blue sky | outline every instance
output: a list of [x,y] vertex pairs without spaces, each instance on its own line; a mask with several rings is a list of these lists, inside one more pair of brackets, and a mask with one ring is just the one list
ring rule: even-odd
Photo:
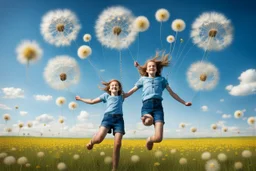
[[[186,23],[186,29],[178,35],[178,39],[183,38],[186,44],[189,38],[192,24],[198,16],[204,12],[216,11],[221,13],[231,20],[234,31],[232,44],[223,50],[209,53],[208,61],[218,67],[220,78],[218,85],[211,91],[196,92],[190,88],[186,77],[186,73],[190,65],[202,58],[204,51],[196,46],[194,47],[190,38],[185,52],[192,47],[179,69],[173,68],[176,74],[171,74],[168,81],[173,91],[185,100],[193,103],[193,107],[185,107],[169,96],[166,89],[163,94],[163,105],[165,113],[165,137],[218,136],[235,136],[238,129],[242,135],[252,135],[252,131],[247,123],[247,118],[256,115],[255,94],[243,96],[232,96],[226,89],[227,85],[240,85],[238,78],[244,72],[253,68],[255,73],[256,65],[254,41],[254,29],[256,25],[254,21],[255,13],[253,6],[254,2],[247,1],[239,2],[232,2],[224,0],[192,1],[188,0],[178,1],[142,1],[126,0],[79,1],[58,0],[52,1],[38,1],[26,0],[22,2],[11,0],[0,0],[0,18],[1,22],[0,31],[1,35],[0,44],[0,111],[2,115],[7,113],[11,115],[11,120],[6,123],[1,119],[1,126],[0,135],[7,135],[3,128],[10,127],[14,128],[11,135],[17,135],[18,129],[15,124],[22,122],[35,121],[37,117],[46,114],[50,122],[43,126],[47,122],[35,123],[32,129],[23,128],[22,132],[38,136],[43,132],[44,136],[51,136],[61,131],[61,125],[57,123],[61,110],[55,103],[56,98],[62,96],[66,98],[67,102],[62,108],[63,114],[66,120],[62,130],[62,136],[70,136],[89,137],[97,131],[105,110],[105,103],[89,105],[79,102],[79,106],[73,113],[68,108],[68,103],[75,100],[75,95],[79,95],[84,98],[95,98],[103,93],[98,87],[101,81],[93,68],[86,59],[82,61],[77,55],[77,49],[82,45],[87,45],[83,40],[83,36],[86,32],[92,35],[92,39],[90,43],[93,52],[89,58],[98,69],[105,69],[101,74],[105,80],[120,79],[119,59],[118,51],[102,47],[95,34],[94,26],[99,15],[105,8],[118,5],[124,6],[132,11],[135,16],[146,16],[150,22],[150,28],[145,32],[141,33],[129,47],[133,55],[139,54],[138,60],[141,64],[154,55],[156,50],[161,50],[159,37],[160,23],[155,20],[155,12],[160,8],[166,8],[170,13],[170,19],[162,24],[162,37],[164,48],[168,51],[169,46],[165,39],[169,35],[175,35],[170,26],[174,19],[183,19]],[[69,9],[75,13],[79,20],[82,27],[75,41],[69,46],[57,47],[46,42],[40,32],[40,24],[43,16],[49,11],[57,9]],[[59,55],[68,55],[76,59],[79,65],[81,74],[80,82],[67,90],[57,91],[48,86],[43,77],[43,72],[48,60]],[[140,90],[124,101],[123,107],[126,130],[126,137],[143,137],[153,134],[153,128],[143,127],[140,123],[141,96],[142,92]],[[41,60],[28,67],[28,74],[26,78],[26,66],[21,64],[17,60],[16,48],[22,40],[36,40],[44,52]],[[129,91],[140,77],[133,65],[133,60],[128,50],[122,50],[122,70],[124,91]],[[5,98],[5,93],[3,89],[8,87],[21,88],[24,93],[22,98]],[[210,125],[214,123],[223,124],[233,130],[221,135],[210,130]],[[34,95],[51,95],[53,100],[45,101],[35,100]],[[235,110],[244,110],[244,119],[234,119]],[[81,122],[77,118],[81,111],[86,111],[89,116],[86,120]],[[199,129],[196,135],[192,135],[189,130],[193,125]],[[186,130],[180,130],[178,125],[182,122],[187,123]],[[207,113],[201,110],[202,105],[208,107]],[[163,73],[164,77],[171,68],[165,68]],[[231,118],[223,118],[224,114],[231,115]],[[28,113],[24,116],[19,115],[21,111]],[[179,46],[177,42],[175,50],[176,54]],[[252,84],[256,84],[255,75]],[[177,59],[174,52],[173,60]],[[19,106],[18,111],[13,108]],[[224,99],[223,103],[219,99]]]

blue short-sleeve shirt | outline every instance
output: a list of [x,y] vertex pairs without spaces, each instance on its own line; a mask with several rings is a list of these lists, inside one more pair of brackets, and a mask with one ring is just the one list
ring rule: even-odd
[[168,84],[168,82],[164,77],[160,76],[152,78],[143,76],[143,77],[140,78],[135,85],[138,89],[143,88],[142,91],[143,91],[142,96],[142,101],[144,101],[152,98],[161,99],[162,101],[162,93],[164,89],[165,89]]
[[105,111],[105,114],[123,114],[122,110],[123,98],[120,94],[120,96],[112,96],[107,93],[105,93],[98,97],[102,100],[103,103],[107,103],[107,107]]

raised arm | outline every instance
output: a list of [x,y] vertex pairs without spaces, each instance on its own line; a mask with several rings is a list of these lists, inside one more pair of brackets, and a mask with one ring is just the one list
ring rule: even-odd
[[187,106],[191,106],[193,104],[190,102],[186,102],[182,99],[175,93],[173,92],[169,85],[167,85],[166,88],[169,93],[174,99]]
[[138,88],[139,87],[135,86],[133,88],[126,93],[124,93],[124,98],[127,98],[128,97],[138,90]]
[[99,97],[94,99],[84,99],[79,97],[81,96],[76,96],[76,98],[75,96],[76,100],[81,101],[88,104],[94,104],[98,103],[102,101]]

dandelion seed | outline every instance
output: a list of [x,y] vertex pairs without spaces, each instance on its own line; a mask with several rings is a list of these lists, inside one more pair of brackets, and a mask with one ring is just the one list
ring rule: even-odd
[[217,129],[217,125],[216,124],[212,124],[211,127],[211,129],[216,130]]
[[30,122],[27,123],[28,128],[30,128],[34,125]]
[[90,42],[91,38],[91,35],[90,34],[86,34],[83,36],[83,40],[86,42]]
[[58,162],[57,169],[61,171],[68,169],[67,168],[67,167],[65,163],[61,162],[59,164]]
[[180,19],[177,19],[173,21],[171,26],[174,31],[176,32],[180,32],[184,30],[186,26],[185,22],[184,21]]
[[237,171],[238,170],[243,168],[243,166],[242,162],[236,162],[234,163],[234,167]]
[[5,158],[7,155],[7,153],[3,152],[1,153],[0,154],[0,159]]
[[25,165],[28,161],[26,157],[20,157],[17,161],[18,164],[21,165]]
[[220,169],[220,165],[216,159],[212,159],[212,160],[207,161],[205,167],[206,171],[218,171]]
[[70,102],[69,105],[69,109],[71,110],[75,110],[77,107],[78,106],[76,102]]
[[100,152],[100,156],[105,156],[105,152]]
[[244,150],[242,153],[242,157],[246,158],[250,158],[252,156],[252,152],[248,150]]
[[73,157],[74,160],[77,160],[81,157],[77,154],[75,154]]
[[163,156],[163,152],[159,150],[158,149],[155,153],[155,157],[159,158]]
[[54,10],[50,11],[46,14],[43,16],[41,24],[41,33],[46,41],[49,43],[54,45],[58,47],[61,46],[69,46],[72,40],[73,42],[76,38],[78,33],[81,28],[81,27],[78,20],[76,16],[72,11],[65,9],[61,10]]
[[136,31],[141,32],[142,32],[146,31],[149,27],[150,24],[148,20],[145,16],[140,16],[136,18],[134,22],[134,26]]
[[223,153],[219,153],[221,154],[218,154],[218,160],[222,162],[225,162],[227,159],[227,155]]
[[11,131],[12,133],[12,128],[6,128],[6,132],[10,133]]
[[178,151],[175,149],[171,149],[170,153],[171,151],[171,154],[174,154]]
[[81,59],[85,59],[92,54],[92,50],[89,46],[85,45],[81,46],[80,46],[77,53],[78,55]]
[[254,125],[255,123],[255,117],[249,117],[247,121],[249,125]]
[[223,132],[227,132],[228,130],[228,128],[227,127],[223,127],[222,130]]
[[204,152],[204,154],[203,152],[201,156],[202,160],[209,160],[211,157],[211,153],[207,152]]
[[7,156],[6,158],[5,156],[3,163],[7,165],[11,165],[16,163],[16,159],[12,156]]
[[193,133],[195,133],[197,130],[197,128],[193,127],[189,130]]
[[188,164],[187,163],[187,159],[185,158],[180,158],[179,162],[181,166],[182,165]]
[[186,124],[184,123],[180,123],[179,126],[181,128],[185,128]]
[[18,125],[20,129],[23,128],[24,124],[23,123],[19,123]]
[[25,165],[27,168],[31,166],[31,164],[30,163],[26,163]]
[[9,114],[5,114],[4,113],[3,118],[6,122],[10,120],[11,118]]
[[175,41],[175,37],[173,35],[169,35],[166,39],[168,43],[173,43]]
[[66,99],[63,97],[59,97],[56,99],[56,103],[58,106],[62,106],[64,103],[65,105]]
[[105,165],[106,164],[108,164],[112,163],[112,157],[108,156],[106,156],[104,160]]
[[64,119],[62,118],[60,118],[59,121],[59,123],[63,124],[64,123]]
[[238,110],[236,112],[235,110],[234,117],[238,119],[239,118],[243,117],[243,115],[244,115],[242,111]]
[[164,22],[168,20],[170,16],[170,12],[169,14],[168,10],[162,8],[162,9],[157,10],[156,14],[155,12],[155,17],[157,21],[162,22]]
[[139,162],[140,158],[138,155],[135,155],[131,156],[131,160],[134,164],[135,163]]
[[41,158],[45,156],[44,152],[38,152],[37,155],[37,157]]

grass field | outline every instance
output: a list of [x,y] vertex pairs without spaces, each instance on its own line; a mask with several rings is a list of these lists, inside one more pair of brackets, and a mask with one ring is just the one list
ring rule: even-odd
[[[165,139],[159,144],[156,143],[152,151],[147,151],[145,147],[145,139],[124,139],[122,143],[119,171],[204,171],[202,170],[213,171],[217,170],[228,171],[240,170],[235,168],[235,162],[237,168],[242,165],[241,171],[256,171],[256,137],[246,137],[242,138],[218,138],[196,139]],[[84,146],[90,139],[75,139],[53,138],[14,137],[0,137],[0,171],[34,170],[53,171],[58,170],[57,165],[61,162],[65,163],[67,171],[111,171],[111,162],[113,139],[106,139],[100,145],[95,145],[93,151],[88,151]],[[7,165],[4,158],[6,156],[13,156],[17,161],[13,164]],[[29,164],[18,164],[17,160],[23,156],[27,158]],[[208,154],[204,155],[205,160],[202,159],[202,153],[209,152],[211,155],[210,160]],[[218,156],[220,153],[224,153],[228,159]],[[208,168],[205,167],[208,161]],[[77,159],[73,159],[76,154]]]

